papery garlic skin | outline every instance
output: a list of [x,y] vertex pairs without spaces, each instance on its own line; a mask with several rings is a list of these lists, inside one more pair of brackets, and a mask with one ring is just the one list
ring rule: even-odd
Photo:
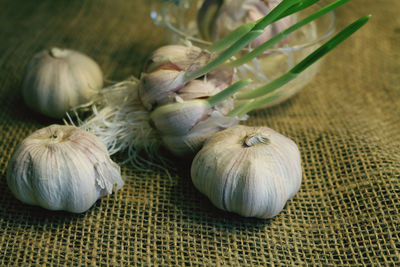
[[205,119],[207,116],[210,108],[207,102],[203,100],[194,100],[181,103],[177,103],[169,104],[162,106],[158,108],[151,113],[150,118],[153,123],[155,127],[161,135],[183,135],[188,133],[190,129],[196,125],[199,122]]
[[195,46],[173,45],[168,45],[161,47],[154,51],[146,64],[145,70],[141,75],[139,90],[139,97],[143,105],[147,110],[151,111],[160,106],[170,103],[176,102],[176,98],[178,97],[184,100],[207,98],[227,88],[233,81],[234,69],[217,69],[210,72],[203,77],[193,80],[185,81],[185,75],[188,71],[196,69],[206,64],[212,57],[210,53]]
[[96,96],[99,90],[103,85],[103,74],[98,64],[92,59],[86,55],[77,51],[66,49],[52,48],[49,50],[45,50],[38,53],[28,62],[22,86],[22,95],[27,105],[38,112],[53,118],[62,118],[68,110],[82,104],[89,102],[92,98]]
[[235,117],[227,117],[225,111],[230,111],[233,106],[233,99],[227,100],[217,106],[211,107],[206,100],[201,100],[195,99],[193,100],[185,101],[163,105],[157,108],[151,113],[150,117],[152,124],[157,131],[165,147],[175,155],[180,157],[192,155],[200,149],[206,139],[211,135],[226,128],[239,123],[239,119]]
[[199,122],[189,129],[189,131],[184,134],[180,135],[163,135],[161,136],[164,146],[171,152],[175,155],[180,157],[189,156],[193,155],[200,150],[205,141],[211,136],[217,132],[221,131],[231,126],[236,125],[241,121],[235,117],[230,117],[224,116],[220,111],[215,110],[208,114],[207,118]]
[[197,99],[207,98],[220,92],[222,90],[216,86],[215,85],[212,80],[208,81],[204,80],[193,80],[189,82],[177,92],[177,95],[184,100]]
[[191,176],[195,187],[209,198],[214,205],[220,209],[236,213],[246,217],[271,218],[277,215],[283,208],[288,199],[292,198],[300,188],[302,178],[301,159],[297,145],[291,140],[267,127],[252,127],[237,125],[212,135],[205,143],[203,147],[194,158],[191,169]]
[[151,72],[159,68],[165,68],[166,65],[170,69],[183,70],[188,71],[196,69],[202,66],[208,62],[212,57],[211,53],[198,47],[190,45],[165,45],[155,50],[148,59],[145,66],[144,71],[146,73]]
[[167,104],[177,102],[177,97],[183,100],[202,99],[207,98],[218,93],[230,85],[216,78],[212,79],[197,79],[184,83],[182,80],[184,72],[182,71],[161,69],[147,74],[142,74],[141,82],[138,91],[139,97],[144,107],[148,110],[152,110],[157,107]]
[[23,140],[16,148],[8,165],[7,172],[7,182],[11,191],[16,198],[25,203],[39,206],[51,210],[62,210],[74,213],[81,213],[86,211],[99,199],[121,188],[124,183],[121,177],[119,166],[110,159],[106,147],[97,137],[90,133],[73,126],[52,125],[36,131]]
[[184,72],[179,71],[175,70],[162,69],[156,70],[150,73],[146,73],[142,74],[141,81],[139,88],[139,97],[144,107],[148,110],[152,110],[154,107],[174,101],[175,93],[177,91],[184,86],[183,77]]

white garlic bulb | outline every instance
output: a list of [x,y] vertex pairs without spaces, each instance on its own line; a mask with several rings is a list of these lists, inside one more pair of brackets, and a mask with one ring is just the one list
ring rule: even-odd
[[28,63],[25,74],[22,88],[22,92],[25,102],[31,108],[45,115],[55,118],[62,118],[68,110],[82,104],[89,102],[93,97],[97,95],[99,90],[103,85],[103,77],[102,72],[98,64],[91,58],[79,52],[72,50],[56,48],[42,51],[36,54]]
[[295,142],[267,127],[252,127],[237,125],[215,134],[206,141],[203,147],[194,158],[191,169],[192,180],[196,188],[208,197],[215,206],[221,209],[236,213],[246,217],[271,218],[277,215],[283,208],[286,202],[296,194],[301,184],[302,175],[300,154]]
[[121,177],[119,166],[110,159],[106,147],[97,137],[90,133],[73,126],[52,125],[36,131],[21,142],[15,150],[7,168],[7,182],[10,189],[16,198],[25,203],[39,206],[51,210],[63,210],[75,213],[80,213],[89,209],[98,199],[112,193],[113,189],[118,190],[122,187],[124,183]]

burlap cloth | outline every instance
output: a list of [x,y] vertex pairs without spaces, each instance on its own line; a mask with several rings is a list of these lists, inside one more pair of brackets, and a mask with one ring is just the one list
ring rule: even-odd
[[217,210],[210,202],[193,187],[188,171],[190,162],[181,162],[177,171],[171,171],[172,182],[163,171],[137,172],[125,165],[121,168],[127,183],[120,192],[98,201],[92,209],[81,215],[47,211],[40,208],[23,205],[12,196],[5,181],[5,170],[15,145],[33,131],[55,122],[32,112],[25,106],[20,93],[20,86],[25,63],[36,51],[53,46],[73,48],[88,54],[99,62],[107,79],[119,81],[131,75],[138,76],[146,56],[163,42],[163,30],[154,26],[149,16],[149,3],[144,0],[136,1],[114,0],[105,1],[1,0],[0,6],[0,265],[24,266],[29,265],[199,265],[209,266],[226,265],[233,266],[256,265],[321,265],[325,266],[400,265],[400,203],[400,16],[400,0],[355,0],[337,10],[338,29],[365,14],[372,13],[373,17],[366,27],[327,56],[322,69],[310,85],[294,97],[280,106],[253,113],[253,117],[245,123],[252,125],[267,125],[296,141],[302,153],[304,175],[301,189],[278,216],[270,220],[249,219]]

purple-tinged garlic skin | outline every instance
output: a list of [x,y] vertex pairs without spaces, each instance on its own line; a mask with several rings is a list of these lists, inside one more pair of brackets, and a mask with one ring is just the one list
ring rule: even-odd
[[300,188],[302,179],[301,158],[297,145],[291,140],[267,127],[252,127],[237,125],[214,134],[205,142],[202,148],[194,158],[191,168],[191,176],[195,187],[210,199],[213,204],[220,209],[236,213],[246,217],[271,218],[277,215],[284,207],[288,199],[292,198]]
[[177,102],[177,99],[189,100],[194,99],[204,99],[216,94],[231,85],[234,73],[234,69],[217,69],[212,71],[203,77],[194,80],[186,81],[184,76],[187,71],[196,69],[206,64],[211,58],[211,54],[195,46],[173,45],[168,45],[159,48],[152,54],[148,61],[147,66],[141,76],[141,81],[138,93],[142,103],[145,108],[150,111],[165,104]]
[[210,52],[207,51],[195,46],[177,45],[165,45],[157,49],[151,54],[146,63],[144,70],[145,73],[148,73],[160,68],[167,66],[171,69],[182,70],[188,70],[188,71],[196,69],[202,66],[211,60],[212,56]]
[[193,46],[171,45],[159,48],[151,56],[143,74],[138,89],[138,95],[144,107],[151,112],[150,119],[164,145],[169,151],[178,156],[192,155],[200,149],[204,141],[212,134],[238,123],[239,119],[224,116],[233,109],[233,98],[229,98],[211,108],[206,100],[230,86],[233,80],[234,69],[216,69],[197,79],[185,81],[184,75],[187,71],[201,67],[211,59],[211,54]]
[[52,125],[36,131],[23,140],[16,148],[8,165],[7,172],[7,183],[14,196],[25,204],[36,205],[51,210],[62,210],[74,213],[81,213],[86,211],[99,199],[120,189],[124,183],[121,177],[119,166],[110,159],[106,147],[97,137],[90,133],[73,126]]
[[157,106],[175,101],[174,97],[175,97],[177,91],[186,85],[183,81],[183,76],[184,72],[171,69],[159,69],[149,73],[143,73],[142,75],[138,93],[141,101],[144,107],[148,110],[153,110]]

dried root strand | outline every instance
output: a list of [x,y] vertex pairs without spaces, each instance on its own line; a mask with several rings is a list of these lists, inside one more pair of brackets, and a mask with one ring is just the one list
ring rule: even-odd
[[[123,163],[131,163],[136,170],[147,171],[149,167],[157,167],[166,170],[167,161],[158,153],[161,145],[161,140],[156,131],[150,126],[150,113],[143,106],[138,96],[138,92],[139,80],[133,77],[104,88],[100,92],[99,97],[87,104],[77,107],[68,114],[66,124],[71,124],[94,134],[99,137],[106,146],[110,155],[125,152],[127,153],[127,158]],[[82,119],[82,114],[86,112],[92,113],[89,117]],[[160,162],[159,164],[152,162]]]

